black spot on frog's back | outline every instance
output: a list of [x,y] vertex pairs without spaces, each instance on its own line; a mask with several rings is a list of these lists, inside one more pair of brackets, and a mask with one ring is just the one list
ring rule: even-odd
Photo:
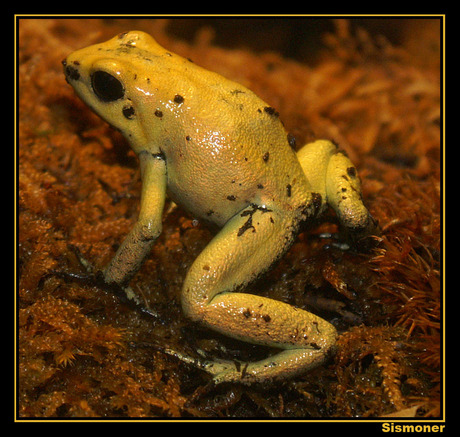
[[184,97],[178,94],[176,94],[174,98],[174,102],[178,104],[182,104],[184,101]]

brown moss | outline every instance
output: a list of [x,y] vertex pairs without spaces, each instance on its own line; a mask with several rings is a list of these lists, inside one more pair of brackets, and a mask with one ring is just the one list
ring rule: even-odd
[[[439,47],[439,32],[425,21],[411,20],[402,45],[390,44],[386,38],[353,26],[346,20],[334,21],[335,31],[323,31],[324,44],[315,53],[316,62],[300,63],[276,53],[224,48],[213,45],[213,30],[201,28],[191,43],[168,35],[168,20],[101,20],[19,19],[18,244],[18,309],[19,417],[39,417],[376,417],[413,408],[418,416],[441,416],[441,338],[442,328],[441,279],[440,82],[439,51],[417,52],[415,35],[423,29],[423,41]],[[334,360],[294,380],[260,387],[223,386],[193,398],[210,381],[208,376],[161,353],[161,347],[167,345],[194,355],[198,348],[209,354],[238,359],[256,359],[267,350],[228,339],[193,325],[181,315],[180,289],[187,269],[215,232],[193,221],[179,208],[169,207],[165,209],[163,231],[147,261],[131,285],[157,316],[145,317],[93,284],[67,282],[52,271],[83,273],[73,246],[98,268],[105,266],[137,218],[140,188],[137,160],[122,137],[107,126],[82,103],[65,82],[59,61],[72,51],[131,28],[146,30],[171,50],[250,87],[279,112],[287,129],[297,137],[297,147],[314,138],[327,137],[339,143],[359,168],[366,202],[383,229],[382,243],[373,254],[343,253],[317,235],[338,230],[333,220],[302,233],[291,250],[272,271],[252,286],[252,291],[306,308],[332,321],[341,333]]]

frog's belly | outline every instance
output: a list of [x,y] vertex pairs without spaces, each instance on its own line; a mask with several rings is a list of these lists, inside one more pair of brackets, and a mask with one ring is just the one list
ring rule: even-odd
[[244,187],[232,179],[227,183],[216,182],[202,174],[197,174],[196,178],[190,179],[183,178],[178,182],[170,182],[168,185],[168,194],[172,200],[188,211],[193,217],[212,222],[221,227],[232,217],[251,203],[258,201],[253,186],[248,186]]
[[286,186],[294,179],[301,180],[304,176],[299,165],[284,165],[284,151],[266,148],[253,144],[244,149],[239,143],[222,142],[218,147],[212,148],[209,143],[201,142],[190,144],[178,142],[178,146],[166,156],[168,184],[168,193],[174,201],[189,211],[194,217],[212,222],[222,227],[229,219],[252,203],[262,206],[268,204],[272,205],[285,202],[291,203],[293,199],[286,196]]

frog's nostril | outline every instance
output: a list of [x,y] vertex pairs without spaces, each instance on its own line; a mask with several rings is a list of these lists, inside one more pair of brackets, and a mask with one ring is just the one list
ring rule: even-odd
[[64,72],[66,76],[66,78],[68,78],[76,81],[80,79],[80,74],[77,68],[74,67],[66,64],[64,65],[63,63],[64,67]]

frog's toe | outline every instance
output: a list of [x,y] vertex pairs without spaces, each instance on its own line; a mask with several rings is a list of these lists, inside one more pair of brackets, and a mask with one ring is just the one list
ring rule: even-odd
[[79,263],[84,269],[87,273],[87,277],[94,276],[95,276],[95,272],[96,270],[91,262],[86,259],[82,254],[79,248],[76,246],[72,244],[68,244],[67,246],[70,251],[74,254],[77,259]]
[[343,226],[340,230],[341,238],[355,250],[364,253],[370,252],[370,251],[378,246],[382,240],[381,237],[381,229],[377,220],[374,219],[369,212],[367,221],[364,226],[356,227],[347,227]]
[[81,283],[87,285],[94,284],[95,280],[94,275],[86,273],[80,273],[70,272],[58,270],[51,270],[46,277],[53,276],[60,278],[67,282],[76,282]]

